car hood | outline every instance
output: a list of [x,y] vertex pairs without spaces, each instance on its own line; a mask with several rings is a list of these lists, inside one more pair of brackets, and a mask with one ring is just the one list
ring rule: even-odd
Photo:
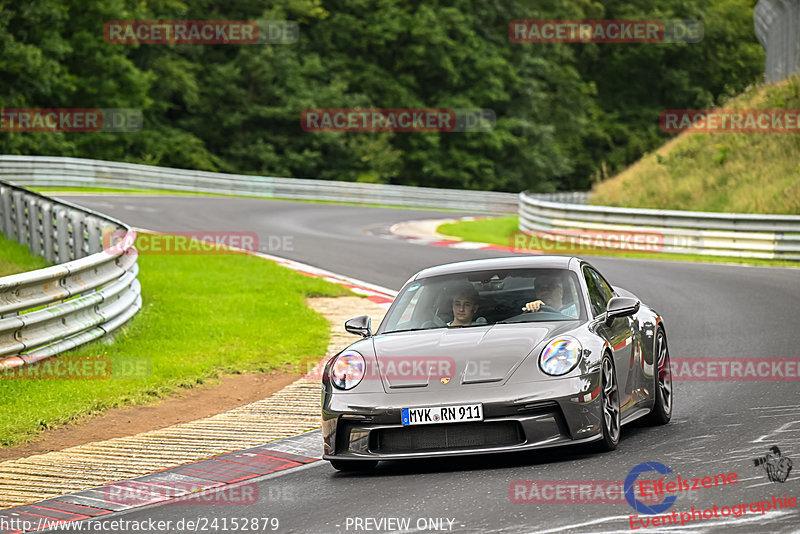
[[535,323],[477,326],[462,328],[442,328],[429,330],[378,335],[373,338],[374,349],[380,376],[387,392],[407,392],[411,388],[423,388],[430,389],[477,386],[501,385],[510,377],[528,355],[542,342],[554,336],[562,334],[576,326],[575,321],[562,321],[550,323]]

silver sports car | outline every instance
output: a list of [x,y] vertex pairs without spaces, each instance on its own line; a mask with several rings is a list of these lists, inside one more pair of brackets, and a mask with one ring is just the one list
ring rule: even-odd
[[325,458],[338,470],[373,468],[376,461],[514,451],[592,442],[598,450],[613,450],[619,442],[621,426],[644,416],[652,424],[666,424],[671,418],[673,398],[665,324],[659,314],[622,288],[612,286],[590,263],[575,257],[541,256],[476,260],[438,266],[419,271],[402,288],[378,329],[373,334],[367,315],[349,319],[346,330],[364,337],[328,361],[323,376],[322,414]]

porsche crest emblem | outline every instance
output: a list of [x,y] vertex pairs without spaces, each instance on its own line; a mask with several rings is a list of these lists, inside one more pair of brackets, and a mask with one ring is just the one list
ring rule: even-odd
[[447,377],[444,377],[440,379],[442,384],[447,384],[450,380],[451,379]]

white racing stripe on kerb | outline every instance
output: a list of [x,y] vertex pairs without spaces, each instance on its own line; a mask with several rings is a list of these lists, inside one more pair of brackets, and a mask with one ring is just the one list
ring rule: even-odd
[[465,242],[460,242],[456,244],[450,245],[451,248],[461,249],[474,250],[482,249],[487,246],[485,243],[469,242],[463,241]]
[[320,428],[295,436],[274,441],[267,443],[264,447],[272,450],[290,453],[320,459],[322,455],[323,445],[323,441]]
[[313,273],[323,277],[333,277],[342,281],[368,289],[384,295],[393,298],[397,295],[397,291],[374,284],[353,278],[289,259],[260,252],[253,253],[253,254],[286,266],[295,270],[301,270]]

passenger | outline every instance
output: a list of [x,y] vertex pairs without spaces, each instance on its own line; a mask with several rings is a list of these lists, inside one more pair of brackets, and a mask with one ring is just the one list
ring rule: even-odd
[[548,307],[562,314],[577,318],[578,314],[577,303],[565,305],[563,303],[564,290],[562,277],[556,275],[547,274],[536,277],[535,282],[535,288],[537,300],[529,302],[522,307],[522,311],[535,312],[539,312],[542,306]]

